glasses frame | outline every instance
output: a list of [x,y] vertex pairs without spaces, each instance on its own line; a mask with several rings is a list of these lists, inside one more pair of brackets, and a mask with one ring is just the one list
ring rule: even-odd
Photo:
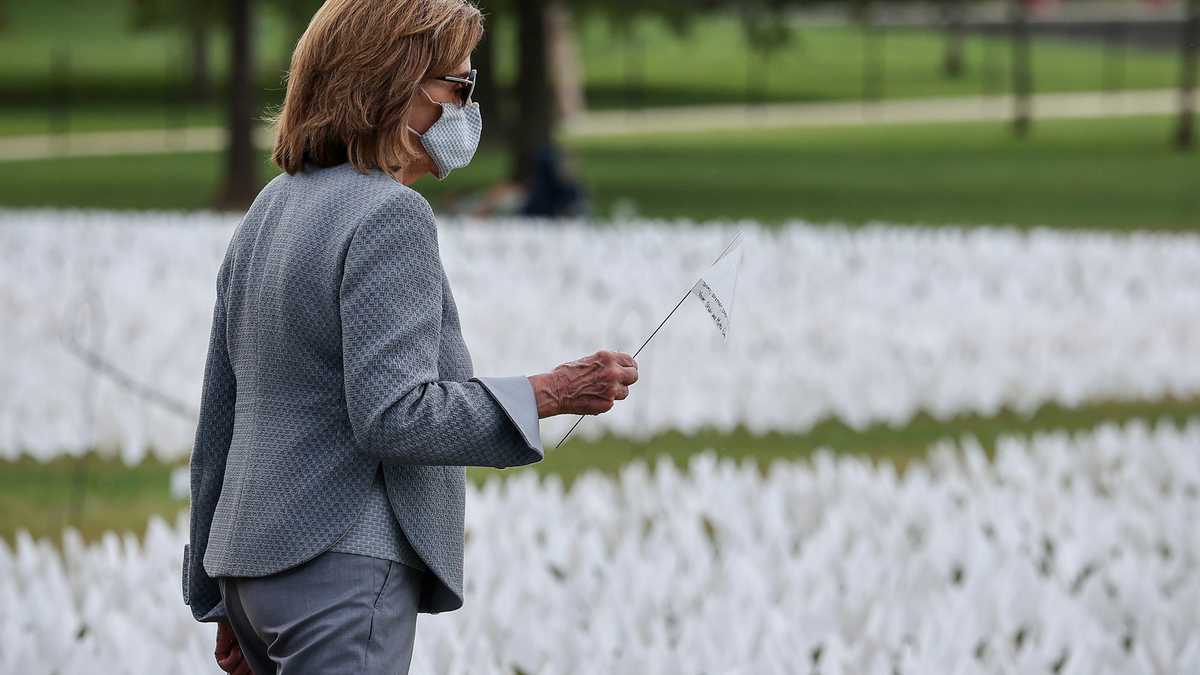
[[435,79],[460,84],[467,85],[467,92],[465,97],[460,97],[461,105],[465,106],[472,102],[473,92],[475,87],[477,74],[477,69],[472,68],[467,77],[463,77],[448,75],[431,77]]

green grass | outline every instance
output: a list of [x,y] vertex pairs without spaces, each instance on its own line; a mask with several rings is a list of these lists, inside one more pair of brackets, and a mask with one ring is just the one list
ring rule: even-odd
[[[754,436],[741,427],[729,434],[708,429],[691,435],[670,431],[641,443],[609,436],[593,441],[574,436],[559,449],[553,448],[559,437],[543,436],[547,458],[532,465],[501,470],[481,467],[468,467],[468,478],[477,484],[491,477],[529,471],[561,477],[567,487],[586,470],[597,470],[612,474],[631,461],[641,459],[653,465],[664,456],[683,469],[693,454],[711,448],[722,457],[754,461],[762,472],[776,459],[807,460],[819,447],[869,458],[877,462],[892,462],[902,471],[909,463],[924,456],[930,444],[942,439],[973,435],[991,453],[1000,434],[1026,435],[1048,430],[1084,431],[1107,421],[1122,422],[1138,418],[1153,423],[1164,420],[1179,424],[1200,414],[1200,398],[1151,402],[1096,403],[1073,409],[1050,404],[1028,418],[1009,411],[993,416],[963,415],[941,422],[923,414],[899,429],[880,424],[858,432],[836,421],[825,421],[804,434],[778,433]],[[129,469],[119,459],[106,459],[91,453],[80,458],[62,458],[45,464],[28,459],[0,463],[0,536],[11,543],[17,529],[25,529],[36,537],[48,536],[59,544],[58,534],[68,523],[79,530],[86,540],[94,541],[109,530],[143,533],[150,514],[171,518],[188,503],[171,498],[168,479],[174,466],[150,460]]]
[[687,459],[698,451],[711,448],[723,457],[757,462],[761,471],[765,471],[771,461],[809,459],[820,448],[894,464],[902,471],[910,463],[925,457],[931,444],[944,439],[974,436],[991,454],[1000,435],[1023,435],[1054,430],[1077,432],[1089,430],[1105,422],[1122,422],[1135,419],[1151,421],[1168,420],[1177,425],[1200,414],[1200,398],[1143,402],[1112,402],[1094,403],[1074,408],[1052,405],[1043,406],[1029,417],[1006,409],[994,416],[963,414],[941,422],[923,412],[905,425],[895,427],[881,423],[859,431],[835,420],[822,421],[805,434],[774,432],[756,436],[740,426],[733,433],[708,429],[692,434],[670,431],[641,442],[610,437],[589,441],[573,437],[558,450],[552,449],[559,437],[542,439],[551,449],[544,460],[529,467],[541,473],[561,475],[567,485],[582,472],[593,468],[612,473],[631,461],[639,459],[652,463],[658,456],[667,455],[680,467],[686,466]]
[[[7,206],[40,206],[127,209],[207,209],[214,203],[223,167],[221,155],[208,153],[184,153],[164,155],[128,156],[71,160],[25,161],[0,163],[0,180],[10,181],[7,186],[0,186],[0,204]],[[264,161],[262,175],[267,178],[267,167]]]
[[587,180],[605,204],[619,198],[631,200],[643,214],[662,217],[753,218],[772,223],[795,217],[818,221],[979,224],[1064,227],[1189,229],[1200,225],[1200,152],[1179,153],[1168,144],[1174,122],[1169,116],[1091,120],[1052,120],[1036,122],[1030,139],[1016,139],[1006,124],[991,122],[758,131],[584,140],[576,144]]
[[[579,33],[579,53],[584,72],[586,100],[596,109],[759,100],[784,101],[828,101],[857,99],[864,95],[864,32],[853,25],[807,25],[794,21],[793,40],[766,59],[750,50],[738,19],[728,15],[698,16],[689,34],[678,36],[662,20],[645,17],[635,22],[633,36],[627,40],[599,16],[586,18]],[[108,0],[82,5],[76,0],[7,3],[10,25],[0,36],[0,107],[0,134],[45,132],[53,128],[45,102],[69,97],[71,129],[125,128],[136,119],[138,125],[162,126],[165,107],[180,102],[187,89],[189,68],[181,30],[172,27],[131,32],[130,1]],[[966,76],[949,80],[940,73],[943,39],[936,31],[897,27],[882,37],[884,98],[1000,93],[1009,87],[1009,49],[1003,38],[972,36],[966,40]],[[1034,83],[1038,91],[1092,90],[1105,88],[1103,47],[1040,37],[1033,45]],[[259,13],[257,53],[264,105],[279,102],[283,91],[282,79],[293,40],[281,18],[266,7]],[[1179,62],[1173,52],[1128,51],[1121,86],[1134,89],[1175,86]],[[508,88],[515,69],[515,35],[509,22],[499,19],[489,25],[497,43],[496,73],[481,73]],[[216,30],[212,41],[211,70],[222,81],[227,70],[226,35]],[[213,116],[211,104],[184,116],[192,124],[208,123]],[[126,119],[105,112],[113,107],[146,108]]]
[[150,129],[175,129],[181,127],[205,127],[224,125],[224,111],[213,104],[198,105],[139,103],[102,103],[90,103],[85,107],[71,109],[64,114],[62,110],[48,105],[23,104],[0,107],[0,137],[12,136],[89,132],[96,131],[120,131]]
[[143,532],[149,517],[154,514],[170,516],[187,506],[187,500],[173,500],[170,493],[170,475],[175,466],[151,458],[131,468],[118,459],[103,458],[93,452],[79,457],[64,457],[45,463],[27,457],[0,463],[0,532],[11,543],[17,530],[23,528],[35,536],[55,537],[67,525],[76,526],[89,541],[97,540],[103,532],[113,530]]
[[[990,122],[734,132],[578,140],[570,144],[602,217],[623,201],[644,216],[693,219],[746,218],[774,224],[791,218],[855,223],[883,220],[901,223],[1006,225],[1130,229],[1141,228],[1192,229],[1200,227],[1200,152],[1180,153],[1167,144],[1173,120],[1167,116],[1080,121],[1062,120],[1036,122],[1031,138],[1016,140],[1004,124]],[[213,201],[221,171],[221,156],[213,153],[0,163],[0,205],[175,209],[207,208]],[[498,152],[481,151],[473,163],[442,183],[427,177],[414,186],[445,212],[455,197],[486,187],[504,175],[506,159]],[[264,180],[275,173],[264,157],[261,174]]]
[[[189,46],[180,28],[167,26],[141,30],[132,30],[132,2],[125,0],[39,0],[35,2],[6,2],[4,8],[10,22],[0,37],[0,90],[8,101],[56,99],[65,90],[75,103],[86,106],[89,102],[159,102],[178,99],[186,90],[190,68],[188,57]],[[256,33],[259,77],[265,87],[278,88],[294,38],[287,38],[282,19],[267,9],[260,9]],[[224,31],[216,30],[210,44],[210,68],[222,80],[228,68],[228,39]]]
[[[857,26],[797,26],[791,43],[764,59],[750,50],[736,20],[712,18],[696,21],[691,35],[681,38],[672,34],[663,21],[647,19],[636,24],[636,42],[625,41],[601,22],[588,22],[581,36],[589,102],[598,107],[628,107],[708,102],[853,100],[863,97],[866,33]],[[940,72],[944,41],[935,30],[907,28],[885,30],[882,39],[882,97],[889,98],[997,94],[1009,89],[1010,50],[1004,38],[969,36],[966,42],[966,74],[960,79],[946,79]],[[1102,47],[1040,37],[1031,47],[1035,88],[1039,91],[1101,90],[1106,86]],[[1129,52],[1122,86],[1132,88],[1175,86],[1177,62],[1171,53]],[[641,66],[636,45],[643,44]]]

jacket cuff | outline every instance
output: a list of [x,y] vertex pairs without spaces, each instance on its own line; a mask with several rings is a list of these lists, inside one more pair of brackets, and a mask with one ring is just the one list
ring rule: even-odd
[[[201,615],[202,607],[191,607],[193,616],[199,622],[214,622],[228,619],[224,604],[223,593],[221,599],[212,607]],[[191,564],[191,551],[190,544],[185,544],[184,549],[181,578],[183,597],[185,605],[191,606],[190,586]],[[213,579],[219,590],[220,584],[219,579]]]
[[205,614],[197,619],[200,622],[208,622],[227,621],[228,618],[224,603],[224,598]]
[[190,544],[185,544],[184,547],[181,576],[182,586],[182,592],[185,605],[190,605],[190,585],[189,581],[190,571]]
[[498,377],[472,377],[471,380],[479,381],[484,387],[498,402],[519,431],[527,446],[538,454],[539,458],[544,458],[544,449],[542,444],[536,400],[531,381],[524,375]]

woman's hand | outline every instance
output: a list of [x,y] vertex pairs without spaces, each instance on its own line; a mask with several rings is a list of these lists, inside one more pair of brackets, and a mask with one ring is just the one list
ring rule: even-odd
[[228,621],[220,620],[217,624],[216,646],[213,653],[220,668],[231,675],[254,675],[249,665],[245,660],[231,626]]
[[625,399],[628,395],[628,386],[638,380],[637,362],[627,353],[601,350],[592,355],[559,365],[553,371],[528,377],[532,383],[540,419],[561,414],[599,414],[611,409],[616,399]]

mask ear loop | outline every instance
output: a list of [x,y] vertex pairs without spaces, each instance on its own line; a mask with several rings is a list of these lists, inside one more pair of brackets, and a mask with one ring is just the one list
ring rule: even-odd
[[[433,99],[424,88],[423,86],[418,86],[420,90],[432,104],[443,108],[448,105],[454,105],[449,103],[439,102]],[[411,125],[406,125],[407,129],[420,137],[424,135],[410,126]]]
[[[426,97],[431,103],[437,104],[423,87],[419,85],[419,89]],[[410,125],[406,125],[406,128],[410,131],[415,134],[420,138],[423,134],[415,129]]]

